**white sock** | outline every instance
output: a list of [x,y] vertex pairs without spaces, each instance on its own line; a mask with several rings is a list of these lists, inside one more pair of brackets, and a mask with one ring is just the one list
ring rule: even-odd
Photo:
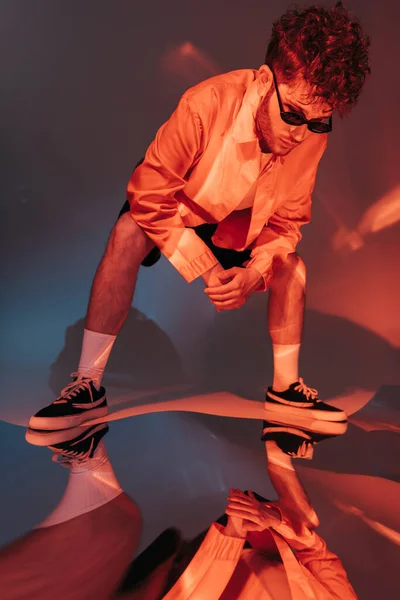
[[92,379],[96,387],[100,388],[102,377],[112,348],[117,336],[94,332],[84,329],[82,349],[78,370],[78,374],[83,375]]
[[274,375],[272,389],[281,392],[287,390],[292,383],[298,381],[298,367],[299,355],[301,344],[288,344],[284,345],[278,344],[273,344]]
[[270,465],[274,465],[294,471],[291,457],[283,452],[278,446],[275,440],[266,440],[266,448],[268,463]]
[[123,492],[116,477],[110,462],[103,442],[100,442],[99,446],[96,451],[95,456],[84,465],[71,468],[68,483],[64,494],[59,503],[47,518],[35,528],[40,528],[49,527],[72,519],[78,516],[91,511],[111,501]]

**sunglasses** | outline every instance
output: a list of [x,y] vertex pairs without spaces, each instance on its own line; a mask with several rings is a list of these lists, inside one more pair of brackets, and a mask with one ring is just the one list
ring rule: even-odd
[[324,120],[308,120],[298,113],[284,110],[276,79],[275,73],[271,69],[273,76],[276,91],[280,110],[280,115],[283,121],[289,125],[298,126],[306,125],[311,132],[320,134],[332,132],[332,116],[328,117]]

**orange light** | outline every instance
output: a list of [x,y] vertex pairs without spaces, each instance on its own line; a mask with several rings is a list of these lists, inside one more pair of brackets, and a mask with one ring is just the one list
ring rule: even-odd
[[357,230],[363,235],[379,231],[388,227],[400,221],[400,184],[395,187],[366,210],[358,225]]
[[167,49],[161,58],[161,67],[164,73],[179,78],[186,85],[192,85],[202,80],[220,73],[220,69],[213,59],[202,50],[189,41],[186,41],[176,47]]

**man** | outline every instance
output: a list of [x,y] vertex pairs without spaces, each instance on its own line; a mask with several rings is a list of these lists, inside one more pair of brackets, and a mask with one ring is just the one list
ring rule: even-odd
[[305,293],[305,265],[295,251],[301,237],[300,227],[310,221],[312,192],[319,162],[327,144],[327,134],[332,130],[333,110],[343,114],[355,104],[370,70],[368,56],[369,40],[356,20],[352,20],[340,1],[332,10],[314,6],[302,11],[290,10],[274,24],[265,62],[258,71],[247,69],[224,74],[202,82],[184,94],[172,116],[158,131],[143,160],[134,171],[127,187],[128,199],[112,232],[93,283],[87,315],[80,363],[72,382],[62,390],[58,399],[31,418],[29,427],[50,430],[75,426],[92,417],[101,417],[107,413],[107,401],[101,379],[115,339],[129,311],[140,264],[151,265],[157,260],[160,250],[189,283],[200,276],[204,281],[206,294],[218,311],[240,308],[253,292],[269,290],[268,325],[273,347],[274,371],[272,386],[268,388],[265,406],[270,420],[275,418],[291,425],[300,420],[341,421],[346,419],[345,413],[320,401],[316,390],[307,386],[299,376],[298,363],[303,324]]
[[[211,525],[194,557],[170,590],[163,596],[164,600],[195,600],[205,598],[209,600],[247,600],[254,597],[260,600],[356,600],[356,595],[339,558],[327,549],[325,542],[318,534],[301,523],[294,523],[286,513],[280,509],[279,502],[271,503],[251,492],[246,493],[231,489],[226,513],[229,517],[227,522],[221,519]],[[291,479],[298,480],[294,471],[288,470],[291,476],[286,478],[286,484],[292,484]]]
[[[68,484],[59,503],[36,529],[0,552],[0,575],[4,599],[41,597],[50,599],[56,587],[60,598],[118,598],[142,600],[226,600],[230,599],[245,600],[355,600],[356,597],[339,558],[327,549],[325,542],[315,531],[319,520],[293,466],[291,456],[300,456],[304,432],[294,429],[291,434],[280,431],[270,432],[264,436],[268,473],[278,497],[273,503],[253,493],[230,490],[225,514],[192,540],[185,540],[178,530],[171,528],[165,530],[130,564],[131,557],[138,548],[141,528],[141,517],[136,505],[123,491],[116,478],[103,441],[108,431],[107,423],[74,430],[47,432],[54,462],[70,469]],[[43,437],[32,431],[27,431],[27,441],[43,446]],[[83,565],[76,558],[76,547],[84,548],[86,560]]]

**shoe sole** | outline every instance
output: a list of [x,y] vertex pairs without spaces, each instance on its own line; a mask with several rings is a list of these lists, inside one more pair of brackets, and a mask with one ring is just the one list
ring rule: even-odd
[[[32,445],[44,447],[56,445],[64,442],[73,440],[84,433],[85,429],[80,426],[68,429],[51,431],[36,430],[31,428],[26,430],[25,438],[28,443]],[[99,431],[107,425],[104,424],[100,424],[91,432],[91,436]]]
[[263,427],[262,434],[263,436],[267,434],[278,434],[287,433],[296,436],[300,438],[304,441],[311,441],[311,436],[305,432],[297,428],[279,424],[272,427]]
[[[266,410],[282,414],[286,414],[304,416],[307,414],[308,418],[311,418],[322,421],[339,422],[347,420],[347,414],[342,410],[338,409],[335,411],[325,411],[305,406],[297,406],[290,404],[286,401],[279,399],[279,397],[268,394],[264,404]],[[273,402],[269,402],[268,397],[270,397]]]
[[290,414],[291,413],[278,414],[277,411],[271,411],[266,407],[266,412],[270,413],[264,418],[269,422],[287,426],[319,434],[330,435],[334,436],[343,434],[347,431],[348,425],[347,419],[339,422],[331,421],[323,421],[304,415],[304,408],[302,415]]
[[88,409],[84,412],[78,415],[71,416],[47,418],[45,417],[38,417],[32,416],[29,421],[29,428],[37,430],[48,430],[53,431],[67,429],[78,426],[87,421],[96,418],[107,416],[108,412],[107,406],[101,407],[92,409]]

